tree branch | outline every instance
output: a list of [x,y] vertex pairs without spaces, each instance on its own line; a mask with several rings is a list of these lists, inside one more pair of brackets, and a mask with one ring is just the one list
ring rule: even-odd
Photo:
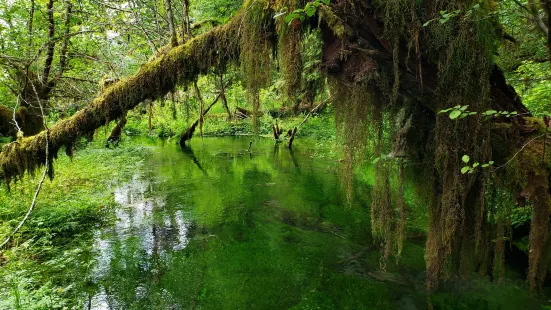
[[[87,106],[68,119],[62,120],[51,128],[49,136],[50,157],[55,156],[61,148],[72,147],[77,140],[105,124],[109,120],[118,119],[127,111],[135,107],[146,99],[155,99],[165,95],[178,84],[189,83],[195,80],[201,74],[206,74],[214,68],[224,68],[228,62],[237,60],[239,56],[239,28],[244,15],[240,12],[227,24],[213,29],[188,41],[184,44],[168,50],[165,54],[144,64],[136,74],[120,81],[108,88]],[[3,150],[0,154],[0,165],[4,173],[4,177],[8,183],[14,178],[22,176],[26,172],[32,172],[45,163],[46,131],[38,134],[4,146]]]

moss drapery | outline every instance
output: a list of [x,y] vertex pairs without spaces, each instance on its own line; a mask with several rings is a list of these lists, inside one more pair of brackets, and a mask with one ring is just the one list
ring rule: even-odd
[[[485,119],[481,114],[488,110],[513,111],[530,116],[514,90],[506,82],[500,69],[494,64],[493,59],[500,36],[499,22],[495,20],[493,1],[452,1],[376,0],[368,2],[333,1],[331,6],[322,8],[323,63],[326,73],[338,81],[332,91],[337,110],[344,105],[344,132],[354,132],[359,127],[375,129],[363,130],[377,158],[386,158],[385,163],[378,162],[375,189],[373,193],[373,230],[382,245],[384,258],[388,256],[391,243],[399,240],[403,232],[391,234],[388,227],[400,223],[400,213],[391,210],[401,209],[401,199],[391,200],[394,195],[400,196],[401,185],[391,189],[388,178],[398,179],[403,161],[426,198],[430,220],[426,252],[428,290],[437,288],[440,281],[476,271],[483,274],[492,270],[492,261],[499,263],[500,244],[495,243],[495,260],[489,258],[491,244],[503,228],[499,207],[487,208],[486,194],[496,188],[525,197],[534,209],[530,235],[530,265],[528,275],[531,290],[539,291],[546,273],[545,260],[549,242],[549,210],[551,206],[548,182],[550,157],[543,156],[544,124],[534,124],[530,117]],[[471,174],[461,174],[462,156],[467,154],[480,163],[497,162],[494,169],[477,169]],[[468,111],[476,111],[477,115],[454,121],[439,111],[456,106],[468,106]],[[354,113],[355,99],[348,94],[365,92],[362,98],[363,110],[382,110],[383,116],[372,113]],[[345,135],[345,149],[364,149],[366,140]],[[458,12],[456,17],[439,23],[441,11]],[[378,127],[385,125],[385,134],[381,135]],[[366,114],[370,116],[368,126],[364,125]],[[408,166],[407,161],[425,163]],[[345,168],[354,165],[345,159]],[[423,26],[429,20],[436,21]]]

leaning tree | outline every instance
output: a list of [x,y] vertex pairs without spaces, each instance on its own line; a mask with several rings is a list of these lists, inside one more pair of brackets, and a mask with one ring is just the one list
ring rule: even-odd
[[417,193],[426,203],[430,219],[426,249],[427,289],[436,289],[440,281],[456,275],[478,272],[499,278],[503,268],[507,218],[513,204],[529,204],[533,210],[531,226],[528,279],[532,290],[539,291],[545,278],[549,237],[550,197],[549,184],[549,155],[546,151],[547,123],[532,117],[493,60],[499,43],[504,35],[496,16],[496,1],[443,0],[343,0],[306,2],[298,0],[248,0],[229,22],[176,46],[168,46],[163,53],[143,65],[137,73],[110,86],[81,111],[34,136],[22,138],[5,146],[0,154],[0,161],[6,184],[46,163],[46,147],[51,160],[63,148],[70,156],[78,139],[119,118],[143,101],[163,97],[178,85],[193,83],[200,74],[223,71],[230,65],[239,65],[244,73],[248,96],[256,111],[260,106],[258,91],[268,83],[272,51],[276,51],[286,80],[286,93],[293,97],[300,84],[296,80],[301,71],[300,55],[301,33],[310,27],[319,27],[322,35],[322,69],[329,81],[338,124],[344,139],[344,166],[350,175],[355,157],[359,159],[368,146],[377,156],[375,163],[376,179],[372,203],[372,231],[382,246],[383,258],[400,252],[405,233],[404,179],[412,180]]

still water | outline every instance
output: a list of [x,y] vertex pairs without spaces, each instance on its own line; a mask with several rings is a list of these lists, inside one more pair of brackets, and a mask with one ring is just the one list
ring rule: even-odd
[[92,309],[426,309],[430,302],[435,308],[480,309],[512,309],[537,307],[537,303],[513,285],[497,287],[471,282],[428,298],[424,293],[423,237],[412,237],[406,243],[398,265],[394,259],[386,264],[386,272],[380,272],[380,251],[371,238],[369,211],[371,187],[368,180],[357,180],[352,193],[352,200],[348,202],[340,181],[338,162],[312,157],[307,146],[298,144],[293,151],[268,139],[255,139],[249,152],[250,138],[209,138],[193,140],[190,147],[183,150],[171,143],[156,142],[151,145],[152,153],[130,180],[115,187],[113,194],[118,206],[114,211],[114,223],[98,230],[95,237],[94,253],[97,263],[91,272],[92,283],[89,296],[84,306]]

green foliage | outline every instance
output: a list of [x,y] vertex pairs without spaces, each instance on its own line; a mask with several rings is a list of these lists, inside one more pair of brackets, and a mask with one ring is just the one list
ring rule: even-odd
[[[439,18],[432,19],[424,23],[422,27],[427,27],[434,21],[438,20],[440,24],[444,24],[457,17],[462,15],[462,9],[452,11],[442,10],[439,13],[441,17]],[[477,11],[481,10],[481,6],[482,0],[480,0],[479,3],[474,4],[470,9],[465,12],[462,19],[466,20],[474,15]],[[489,12],[484,18],[490,18],[495,15],[495,12]],[[480,16],[477,17],[480,18]]]
[[551,112],[551,83],[549,83],[549,55],[546,46],[546,36],[533,24],[533,18],[528,10],[526,10],[527,1],[522,0],[518,1],[499,1],[500,16],[500,20],[503,27],[503,31],[514,38],[515,42],[507,41],[503,41],[497,59],[498,64],[504,69],[508,83],[510,83],[520,95],[523,103],[534,115],[539,116],[545,115]]
[[475,172],[475,169],[479,168],[486,168],[491,167],[494,163],[494,161],[489,161],[488,163],[480,164],[479,162],[475,162],[470,165],[469,163],[471,159],[469,155],[463,155],[462,160],[462,162],[467,165],[461,168],[461,173],[464,174],[471,174]]
[[[451,108],[440,110],[439,114],[445,113],[449,113],[449,117],[451,120],[462,119],[468,116],[477,115],[479,112],[469,111],[467,110],[469,105],[460,106],[462,105],[458,105]],[[504,117],[509,118],[513,117],[518,116],[518,112],[514,111],[504,111],[488,110],[480,114],[488,118],[493,117]]]
[[194,1],[190,1],[191,8],[190,17],[193,21],[197,21],[198,22],[204,20],[214,19],[221,23],[227,22],[231,16],[235,15],[235,14],[242,5],[242,0],[196,0]]
[[302,8],[295,9],[291,12],[288,12],[288,9],[285,7],[278,13],[274,15],[274,18],[279,18],[284,16],[284,21],[289,24],[296,20],[304,21],[306,18],[314,16],[321,5],[329,5],[332,0],[315,0],[309,2]]
[[461,11],[462,10],[457,10],[450,12],[443,10],[444,11],[440,11],[441,18],[437,19],[432,19],[428,21],[423,24],[423,27],[427,27],[431,23],[434,21],[439,20],[440,24],[442,24],[446,23],[451,19],[460,15]]
[[441,113],[449,113],[449,118],[452,120],[461,119],[471,115],[475,115],[478,113],[476,112],[469,111],[466,109],[470,106],[469,105],[465,105],[463,106],[459,105],[455,106],[455,107],[442,110],[439,111],[439,115]]
[[[81,303],[86,299],[86,287],[90,279],[87,274],[96,261],[91,252],[93,244],[91,238],[96,228],[109,221],[108,211],[115,205],[110,189],[111,183],[123,180],[132,175],[135,169],[141,166],[141,160],[146,156],[148,149],[140,146],[124,145],[114,150],[105,149],[103,141],[107,138],[101,134],[90,147],[77,153],[72,161],[67,157],[59,159],[57,169],[57,176],[53,181],[45,183],[35,210],[13,241],[14,246],[8,249],[3,255],[4,260],[0,264],[0,282],[8,285],[0,287],[0,309],[41,309],[62,308]],[[19,222],[28,208],[39,178],[39,176],[25,178],[8,193],[4,186],[0,190],[0,240],[4,240]]]

